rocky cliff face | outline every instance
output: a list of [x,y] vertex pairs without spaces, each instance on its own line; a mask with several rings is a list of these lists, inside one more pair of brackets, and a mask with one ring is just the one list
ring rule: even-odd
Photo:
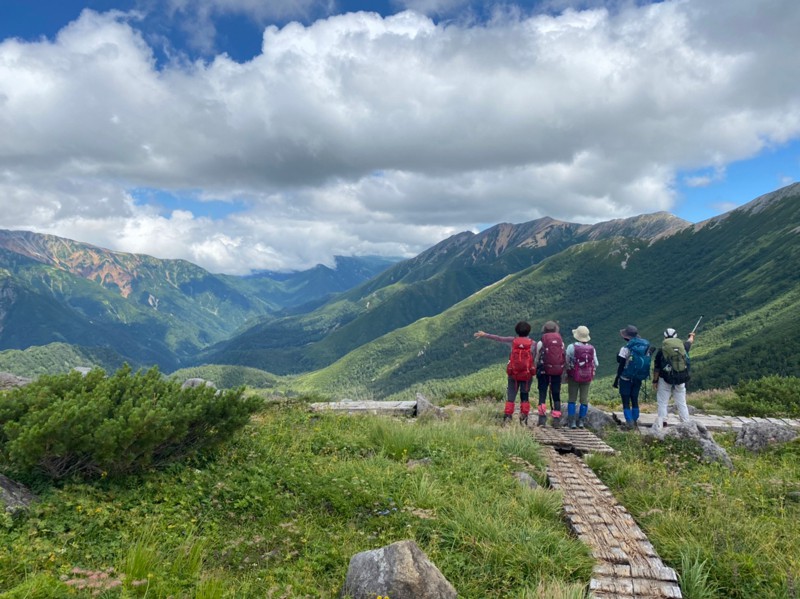
[[142,263],[142,257],[134,254],[122,254],[94,246],[62,238],[23,231],[0,231],[0,247],[83,278],[97,282],[107,288],[116,287],[123,297],[128,297],[133,290],[132,283],[138,275],[137,268]]

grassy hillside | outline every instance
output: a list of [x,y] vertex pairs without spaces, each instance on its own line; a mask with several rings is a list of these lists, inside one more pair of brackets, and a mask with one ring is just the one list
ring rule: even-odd
[[437,316],[417,321],[357,349],[329,367],[298,378],[297,387],[309,391],[365,397],[382,397],[413,393],[414,389],[458,390],[502,386],[502,367],[508,355],[505,346],[471,338],[478,329],[512,336],[514,323],[524,318],[532,323],[536,337],[544,320],[558,320],[568,343],[571,339],[570,330],[581,323],[589,327],[600,358],[599,375],[608,375],[616,369],[615,355],[622,342],[618,330],[631,322],[638,326],[643,336],[658,344],[664,328],[672,326],[684,336],[701,314],[705,315],[693,354],[694,388],[731,385],[742,379],[775,374],[800,375],[800,321],[796,317],[800,295],[800,248],[795,231],[800,224],[800,204],[797,195],[750,210],[743,208],[710,225],[684,231],[649,244],[641,240],[621,239],[580,244],[483,290]]
[[420,318],[435,316],[484,287],[588,239],[602,239],[621,233],[649,240],[686,227],[688,223],[662,213],[588,226],[561,222],[546,218],[518,225],[500,224],[479,234],[462,233],[440,243],[412,259],[398,264],[366,283],[306,314],[271,320],[255,326],[202,354],[197,361],[248,365],[279,374],[297,373],[321,368],[380,336],[412,323]]
[[[45,346],[37,346],[21,350],[8,350],[0,352],[0,371],[12,373],[19,376],[33,378],[43,374],[59,374],[68,372],[78,367],[100,368],[108,372],[113,372],[119,369],[126,361],[123,357],[108,348],[102,347],[87,348],[63,343],[53,343]],[[140,365],[128,362],[134,369]]]

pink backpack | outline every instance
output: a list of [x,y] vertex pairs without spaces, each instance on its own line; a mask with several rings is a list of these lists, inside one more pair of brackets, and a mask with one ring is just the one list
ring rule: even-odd
[[543,371],[548,375],[559,376],[563,374],[566,362],[565,349],[564,343],[560,334],[556,332],[547,332],[542,337],[542,357],[541,362]]
[[574,352],[573,368],[569,372],[570,377],[576,382],[581,383],[591,382],[595,374],[594,360],[595,350],[593,346],[588,344],[576,344],[573,346]]

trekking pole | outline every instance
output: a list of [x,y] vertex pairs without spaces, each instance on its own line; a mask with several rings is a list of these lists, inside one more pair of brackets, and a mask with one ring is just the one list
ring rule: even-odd
[[698,327],[703,317],[703,315],[701,315],[698,320],[693,329],[691,330],[690,334],[694,334]]

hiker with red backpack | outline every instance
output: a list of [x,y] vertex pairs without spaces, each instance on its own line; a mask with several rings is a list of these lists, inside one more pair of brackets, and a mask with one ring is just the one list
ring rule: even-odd
[[552,427],[559,428],[562,414],[560,396],[561,378],[566,366],[566,356],[564,343],[559,332],[559,325],[553,321],[546,321],[542,328],[542,339],[537,343],[536,354],[536,372],[539,397],[538,412],[538,426],[546,426],[546,400],[549,389],[552,402],[551,408]]
[[617,356],[618,366],[617,374],[613,384],[614,389],[618,387],[622,402],[626,430],[638,429],[639,409],[639,394],[642,384],[650,375],[651,355],[652,351],[649,341],[639,336],[637,326],[629,325],[625,328],[620,330],[620,334],[626,343],[620,350]]
[[[581,325],[571,331],[576,341],[566,347],[568,398],[568,425],[570,429],[584,428],[586,416],[588,412],[588,397],[589,387],[594,377],[599,363],[595,349],[589,342],[591,338],[589,330],[586,326]],[[576,401],[580,395],[580,409],[576,415]]]
[[508,337],[491,334],[480,330],[473,334],[475,338],[485,338],[511,345],[511,351],[506,371],[508,377],[507,396],[504,411],[504,425],[512,419],[514,411],[516,398],[518,392],[520,397],[520,424],[527,426],[530,409],[529,396],[532,378],[535,374],[534,362],[532,349],[533,341],[530,337],[531,325],[524,321],[519,321],[515,327],[516,337]]
[[676,330],[668,327],[663,333],[664,340],[661,347],[655,355],[654,361],[653,384],[656,390],[657,402],[657,417],[653,425],[653,430],[658,430],[667,425],[667,415],[669,398],[673,396],[681,423],[688,422],[690,418],[686,401],[686,388],[685,384],[689,379],[689,351],[694,341],[695,331],[690,332],[687,341],[683,342],[677,336]]

